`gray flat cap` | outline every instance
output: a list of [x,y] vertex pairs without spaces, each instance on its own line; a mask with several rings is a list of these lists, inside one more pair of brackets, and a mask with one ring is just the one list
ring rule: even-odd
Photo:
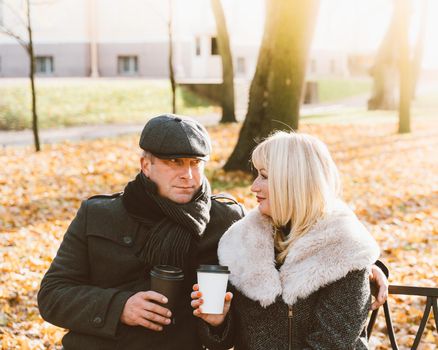
[[141,134],[139,145],[143,150],[148,151],[157,157],[165,159],[178,158],[195,158],[207,160],[211,152],[211,144],[209,136],[205,128],[200,124],[194,120],[189,118],[170,114],[165,114],[150,119],[146,124]]

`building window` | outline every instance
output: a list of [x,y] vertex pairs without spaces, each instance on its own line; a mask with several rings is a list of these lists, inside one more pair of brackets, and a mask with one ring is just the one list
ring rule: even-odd
[[237,60],[237,73],[240,74],[245,74],[246,70],[245,62],[245,58],[243,57],[238,57]]
[[53,74],[54,70],[53,57],[51,56],[37,56],[35,59],[35,63],[36,73],[42,75],[48,75]]
[[330,72],[331,74],[335,74],[336,72],[336,61],[333,59],[331,59],[330,62]]
[[195,52],[196,56],[201,56],[201,39],[200,37],[196,37],[195,40]]
[[138,73],[138,60],[137,56],[119,56],[118,59],[118,74],[123,75],[134,75]]
[[0,0],[0,25],[3,25],[4,24],[3,13],[3,0]]
[[219,51],[217,41],[217,37],[211,37],[211,55],[219,55]]
[[317,63],[316,59],[311,59],[311,73],[316,73],[317,71]]

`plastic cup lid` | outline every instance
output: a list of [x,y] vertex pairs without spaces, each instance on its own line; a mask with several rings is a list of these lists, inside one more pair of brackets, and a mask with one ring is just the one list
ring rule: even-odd
[[224,273],[229,274],[230,272],[228,268],[228,266],[214,265],[200,265],[198,269],[197,268],[197,272],[212,273]]
[[183,271],[180,268],[168,265],[157,265],[155,266],[154,266],[150,273],[152,277],[153,276],[157,278],[171,280],[182,280],[184,277]]

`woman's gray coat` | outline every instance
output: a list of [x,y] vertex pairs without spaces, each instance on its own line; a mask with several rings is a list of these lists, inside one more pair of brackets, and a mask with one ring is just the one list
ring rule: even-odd
[[280,349],[368,349],[364,329],[370,305],[369,268],[378,258],[379,249],[375,241],[349,208],[340,201],[334,211],[316,223],[307,234],[298,239],[293,246],[280,269],[276,269],[272,223],[255,208],[244,218],[232,225],[220,240],[218,252],[220,264],[228,266],[231,272],[229,280],[234,294],[231,311],[222,330],[215,329],[202,322],[200,332],[203,342],[210,350],[219,349],[227,349],[234,345],[235,350]]

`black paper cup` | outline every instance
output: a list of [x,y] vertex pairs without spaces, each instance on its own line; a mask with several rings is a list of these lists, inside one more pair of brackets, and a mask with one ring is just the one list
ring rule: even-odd
[[183,291],[183,284],[184,276],[183,272],[180,268],[167,265],[157,265],[150,271],[151,281],[151,290],[159,293],[163,295],[168,298],[168,303],[162,305],[164,306],[172,311],[175,307],[178,298],[180,298]]

